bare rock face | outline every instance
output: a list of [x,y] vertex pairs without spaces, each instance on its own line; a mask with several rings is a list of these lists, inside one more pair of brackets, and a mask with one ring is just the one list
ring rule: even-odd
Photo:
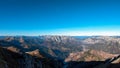
[[42,40],[49,41],[53,41],[55,43],[63,43],[64,44],[73,42],[71,43],[73,43],[77,41],[76,39],[70,36],[56,36],[46,35],[44,36],[39,36]]
[[13,52],[14,52],[18,53],[19,51],[20,50],[12,46],[8,47],[7,48],[7,49]]
[[74,53],[70,53],[70,56],[69,54],[68,58],[65,59],[65,62],[76,61],[103,61],[109,58],[111,58],[117,56],[119,54],[111,54],[101,51],[93,50],[90,50],[86,51],[78,52]]
[[44,58],[40,53],[38,49],[36,49],[36,50],[28,52],[25,52],[28,54],[32,56],[35,56],[40,58]]

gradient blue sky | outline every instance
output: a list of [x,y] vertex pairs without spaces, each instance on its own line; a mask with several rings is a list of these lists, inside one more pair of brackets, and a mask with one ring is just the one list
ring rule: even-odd
[[0,0],[0,35],[48,35],[46,34],[51,35],[120,35],[120,1],[118,0]]

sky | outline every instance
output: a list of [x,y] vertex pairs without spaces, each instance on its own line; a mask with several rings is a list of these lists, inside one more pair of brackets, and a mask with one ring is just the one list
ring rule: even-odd
[[68,35],[72,36],[91,35],[120,35],[120,1],[118,0],[0,0],[0,35],[28,35],[32,36],[37,35]]

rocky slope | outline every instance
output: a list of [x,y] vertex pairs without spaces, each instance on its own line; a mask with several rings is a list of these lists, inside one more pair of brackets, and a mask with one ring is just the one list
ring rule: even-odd
[[35,55],[34,56],[30,54],[32,54],[32,52],[27,53],[29,54],[25,53],[16,53],[9,50],[5,49],[1,47],[0,48],[0,68],[61,68],[62,67],[62,63],[60,61],[51,59],[44,57],[38,56],[38,52],[37,54],[35,49],[35,51],[33,51]]
[[[71,54],[73,57],[71,58],[75,60],[73,61],[69,61],[65,67],[65,65],[63,66],[62,62],[56,59],[54,59],[48,58],[41,54],[38,49],[33,51],[24,53],[25,52],[21,53],[17,53],[13,51],[9,50],[5,48],[0,47],[0,68],[119,68],[120,66],[120,55],[114,55],[106,53],[101,51],[101,52],[93,50],[89,51],[82,52],[75,54]],[[80,57],[76,59],[74,57],[78,57],[78,55],[82,57],[82,60]],[[103,59],[101,60],[97,60],[96,58]],[[83,58],[85,58],[84,62],[83,59]],[[78,59],[81,59],[79,62]],[[73,56],[74,55],[76,56]]]
[[76,61],[105,61],[105,60],[116,56],[119,54],[110,54],[102,51],[92,50],[88,50],[86,51],[78,52],[74,53],[70,53],[70,54],[65,60],[65,62]]
[[120,68],[120,55],[117,56],[109,59],[107,59],[104,61],[88,61],[90,62],[86,61],[78,61],[80,62],[73,61],[69,62],[69,66],[68,64],[67,68]]
[[104,51],[109,53],[116,54],[120,54],[120,38],[115,36],[96,36],[94,37],[95,36],[87,38],[83,40],[82,41],[82,42],[86,49],[91,49]]

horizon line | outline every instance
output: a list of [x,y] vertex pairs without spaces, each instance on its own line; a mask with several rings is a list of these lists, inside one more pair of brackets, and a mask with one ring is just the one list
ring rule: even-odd
[[120,35],[51,35],[53,34],[49,35],[51,34],[45,35],[47,34],[43,35],[45,34],[41,35],[0,35],[1,36],[120,36]]

